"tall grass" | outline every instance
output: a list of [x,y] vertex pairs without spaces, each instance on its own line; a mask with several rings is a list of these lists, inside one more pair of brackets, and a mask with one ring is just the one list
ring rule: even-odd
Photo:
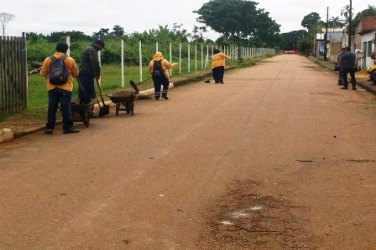
[[[32,112],[38,110],[47,108],[48,99],[47,90],[47,84],[46,79],[42,77],[38,74],[34,74],[29,76],[29,91],[28,110]],[[108,93],[115,90],[122,88],[121,83],[121,70],[119,65],[102,65],[101,72],[101,88],[104,94]],[[131,88],[128,81],[132,80],[138,83],[140,78],[139,67],[134,66],[125,67],[125,84],[124,88]],[[188,67],[186,63],[182,65],[182,74],[179,74],[179,69],[173,69],[173,77],[177,77],[187,75],[189,74],[187,69]],[[74,80],[74,87],[72,100],[78,97],[78,84],[76,80]],[[143,67],[143,80],[147,80],[150,76],[147,67]],[[144,88],[152,86],[152,80],[148,80],[142,87]],[[209,69],[205,69],[203,70],[199,70],[196,72],[203,72],[201,71],[209,72]],[[191,74],[193,70],[194,72],[194,67],[191,66]]]

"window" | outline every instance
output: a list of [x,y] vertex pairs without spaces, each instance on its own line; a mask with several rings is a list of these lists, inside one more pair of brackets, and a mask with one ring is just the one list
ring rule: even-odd
[[368,41],[367,43],[366,56],[369,57],[371,56],[372,50],[372,41]]

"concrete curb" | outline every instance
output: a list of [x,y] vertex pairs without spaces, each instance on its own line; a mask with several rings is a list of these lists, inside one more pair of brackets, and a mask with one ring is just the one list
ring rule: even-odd
[[[8,128],[3,129],[3,130],[0,130],[0,144],[4,142],[9,141],[15,138],[21,137],[29,134],[43,130],[46,126],[41,126],[39,127],[35,127],[23,130],[24,131],[15,132]],[[181,77],[178,79],[176,79],[175,83],[170,83],[169,87],[170,89],[175,87],[182,86],[189,83],[202,81],[210,79],[212,77],[212,73],[210,72],[208,73],[202,74],[194,76]],[[146,98],[154,95],[154,88],[144,90],[140,91],[137,97],[138,98],[143,99],[141,98]],[[104,102],[107,105],[114,106],[116,105],[109,100]],[[236,69],[236,67],[226,67],[226,71]],[[98,109],[98,104],[95,104],[94,107]],[[57,124],[63,122],[61,121],[57,121]],[[6,130],[7,132],[3,132],[1,131]]]
[[362,82],[357,82],[357,86],[358,85],[367,91],[374,95],[376,95],[376,88],[372,87],[371,86],[366,84]]
[[[43,130],[46,126],[40,126],[38,127],[34,127],[30,128],[17,132],[15,132],[9,128],[5,128],[1,130],[0,131],[0,144],[11,140],[17,138],[36,132]],[[144,90],[140,91],[137,97],[140,98],[146,98],[146,97],[154,95],[154,88]],[[115,104],[111,101],[109,100],[104,102],[106,105],[115,106]],[[170,89],[175,87],[174,83],[170,83],[169,87]],[[93,106],[98,109],[98,104],[97,103]],[[56,124],[62,123],[62,121],[57,121]]]

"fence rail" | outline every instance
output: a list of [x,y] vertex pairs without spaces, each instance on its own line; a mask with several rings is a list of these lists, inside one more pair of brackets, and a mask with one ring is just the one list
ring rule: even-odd
[[21,37],[0,37],[0,115],[9,115],[21,111],[27,107],[27,82],[28,78],[27,69],[27,62],[26,39],[24,35]]

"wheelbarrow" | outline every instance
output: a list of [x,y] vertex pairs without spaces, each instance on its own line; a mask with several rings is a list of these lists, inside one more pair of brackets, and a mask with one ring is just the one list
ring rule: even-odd
[[[129,114],[134,115],[134,102],[136,98],[136,96],[139,92],[139,89],[134,81],[131,80],[130,83],[131,87],[135,90],[133,91],[127,91],[125,90],[112,93],[108,95],[107,95],[114,104],[116,104],[116,115],[118,115],[119,111],[125,111]],[[152,78],[149,78],[138,84],[139,85]]]
[[119,111],[124,111],[128,114],[134,115],[134,102],[136,98],[136,92],[132,91],[118,91],[107,95],[110,99],[116,106],[116,115],[118,115]]
[[96,102],[96,100],[94,98],[90,103],[86,104],[84,104],[80,103],[80,100],[75,100],[71,102],[71,108],[73,120],[75,122],[83,122],[83,123],[87,128],[89,125],[89,124],[91,116],[91,112],[94,107],[94,105]]

